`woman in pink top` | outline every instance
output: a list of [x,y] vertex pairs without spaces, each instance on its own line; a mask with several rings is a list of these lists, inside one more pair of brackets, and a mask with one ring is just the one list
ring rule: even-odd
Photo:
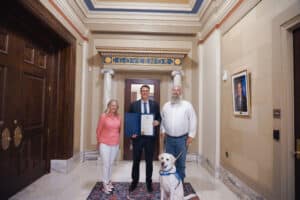
[[98,124],[96,134],[97,132],[97,140],[99,145],[99,149],[100,155],[102,162],[102,169],[103,191],[107,194],[111,194],[114,188],[112,184],[111,179],[112,169],[113,163],[118,153],[119,147],[120,130],[121,124],[121,119],[118,113],[118,100],[113,99],[108,102],[106,111],[101,115]]

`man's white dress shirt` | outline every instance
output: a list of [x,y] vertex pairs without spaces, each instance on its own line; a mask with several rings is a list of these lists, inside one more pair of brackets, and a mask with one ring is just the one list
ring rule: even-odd
[[179,103],[175,103],[167,102],[163,107],[161,114],[162,119],[161,126],[161,132],[166,134],[170,136],[177,137],[181,136],[187,133],[190,137],[194,138],[194,137],[196,133],[197,122],[197,118],[193,107],[190,102],[181,99]]

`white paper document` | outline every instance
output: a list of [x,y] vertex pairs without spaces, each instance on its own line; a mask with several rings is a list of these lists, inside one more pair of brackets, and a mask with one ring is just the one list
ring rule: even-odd
[[142,114],[141,117],[141,134],[144,135],[149,136],[153,136],[154,134],[154,126],[153,128],[154,115],[152,114]]

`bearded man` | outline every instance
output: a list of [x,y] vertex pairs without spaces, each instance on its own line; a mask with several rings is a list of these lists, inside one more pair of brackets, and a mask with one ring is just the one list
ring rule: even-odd
[[181,99],[182,89],[180,86],[174,86],[172,89],[172,96],[171,101],[167,102],[163,107],[161,114],[162,119],[161,124],[161,135],[162,139],[165,143],[166,152],[171,154],[178,159],[176,161],[176,168],[179,175],[183,183],[184,182],[185,174],[185,166],[187,150],[188,146],[192,143],[192,141],[196,134],[197,120],[196,114],[194,109],[191,103],[185,100]]

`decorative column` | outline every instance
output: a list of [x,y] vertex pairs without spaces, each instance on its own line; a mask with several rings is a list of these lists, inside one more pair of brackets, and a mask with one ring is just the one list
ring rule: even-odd
[[111,69],[102,69],[101,72],[102,73],[104,74],[104,79],[103,96],[103,110],[105,110],[108,102],[111,98],[111,94],[112,94],[111,90],[112,86],[112,75],[114,75],[114,71]]
[[182,70],[174,70],[176,71],[172,71],[171,75],[173,76],[173,86],[182,86],[182,78],[183,74],[184,74]]

